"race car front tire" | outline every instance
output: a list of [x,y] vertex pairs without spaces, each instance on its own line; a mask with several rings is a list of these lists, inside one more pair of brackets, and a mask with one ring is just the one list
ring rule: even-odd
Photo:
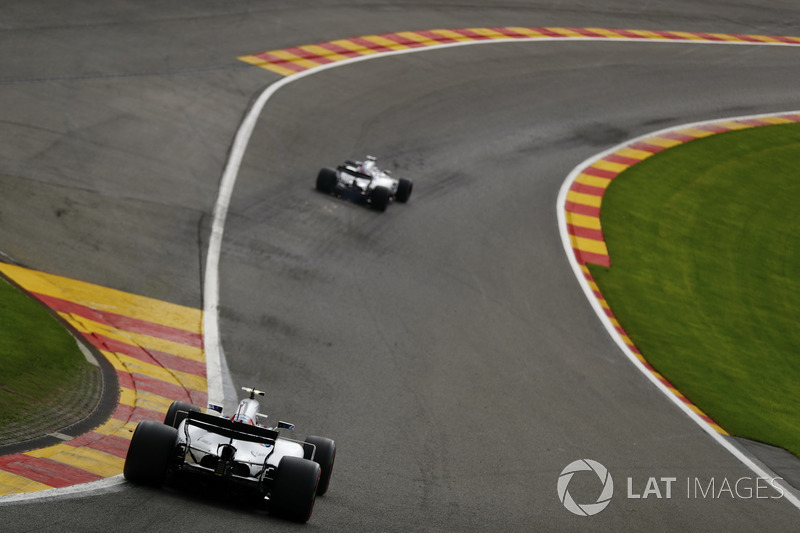
[[320,467],[316,462],[293,456],[284,456],[279,463],[270,492],[270,514],[302,523],[308,522],[312,514],[321,473]]
[[324,193],[329,194],[333,192],[338,182],[336,171],[330,168],[321,168],[318,174],[316,182],[316,189]]
[[373,191],[370,196],[370,202],[373,208],[381,212],[385,211],[389,203],[390,199],[390,192],[388,188],[381,186],[377,186]]
[[123,473],[126,479],[134,482],[156,487],[160,487],[164,482],[177,441],[177,430],[173,427],[150,420],[144,420],[138,424],[133,434],[125,460]]
[[186,417],[188,412],[199,412],[200,408],[186,402],[178,401],[174,401],[170,406],[165,417],[164,424],[168,425],[177,429],[179,425]]
[[410,179],[400,178],[398,184],[397,191],[395,197],[398,202],[403,203],[407,202],[410,197],[413,187],[413,183]]
[[336,452],[334,441],[328,438],[313,436],[308,436],[305,440],[305,458],[310,459],[320,465],[321,471],[321,475],[317,490],[317,496],[323,496],[328,490],[334,464]]

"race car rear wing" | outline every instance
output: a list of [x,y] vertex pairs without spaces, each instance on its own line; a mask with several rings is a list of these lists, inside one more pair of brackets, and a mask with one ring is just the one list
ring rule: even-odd
[[374,178],[371,175],[361,172],[355,168],[343,165],[340,165],[336,168],[341,172],[345,172],[353,176],[366,179],[370,179]]
[[209,432],[228,438],[244,441],[274,445],[279,433],[276,431],[257,426],[248,425],[240,422],[236,422],[217,416],[200,412],[189,411],[186,421],[186,426],[194,426]]

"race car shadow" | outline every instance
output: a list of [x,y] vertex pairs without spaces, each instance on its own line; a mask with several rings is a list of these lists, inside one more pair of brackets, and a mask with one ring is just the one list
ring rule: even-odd
[[269,514],[269,504],[260,493],[217,480],[211,480],[190,475],[183,475],[177,476],[169,475],[162,488],[156,488],[139,485],[142,490],[152,491],[161,498],[168,498],[176,500],[175,504],[183,508],[188,504],[196,503],[213,509],[220,513],[234,513],[238,516],[245,514],[264,519],[270,518],[283,522],[284,519]]
[[365,199],[365,197],[357,193],[350,191],[337,191],[333,193],[327,193],[314,189],[320,195],[341,201],[341,205],[366,207],[368,209],[377,213],[379,212],[378,210],[373,208],[371,204]]

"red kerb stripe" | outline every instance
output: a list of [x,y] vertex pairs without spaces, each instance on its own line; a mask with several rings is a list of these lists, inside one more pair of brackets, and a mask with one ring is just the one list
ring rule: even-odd
[[682,142],[686,142],[697,139],[697,137],[691,135],[680,133],[676,131],[672,131],[660,135],[661,137]]
[[605,194],[606,190],[604,188],[596,187],[582,183],[574,182],[570,188],[570,190],[577,193],[586,194],[594,196],[601,197]]
[[693,33],[693,35],[695,35],[705,40],[718,42],[720,41],[724,41],[726,40],[718,36],[713,35],[706,33]]
[[623,156],[616,154],[611,154],[602,159],[608,162],[631,166],[641,162],[641,159],[632,158]]
[[36,297],[52,309],[58,312],[74,314],[122,330],[151,336],[187,345],[198,348],[202,348],[202,334],[177,328],[96,309],[70,301],[38,293],[33,293]]
[[534,30],[538,31],[548,36],[553,37],[560,38],[564,38],[569,37],[563,33],[557,32],[557,31],[542,27],[543,28],[534,28]]
[[127,439],[113,435],[106,435],[94,432],[89,432],[68,442],[68,445],[76,447],[86,447],[116,456],[116,457],[125,458],[129,447],[130,441]]
[[467,37],[472,40],[486,40],[490,39],[490,37],[476,32],[469,29],[455,29],[450,31],[452,31],[461,35]]
[[584,251],[573,248],[576,258],[580,263],[591,263],[596,264],[601,266],[610,267],[610,258],[606,255],[598,254]]
[[731,36],[744,41],[762,43],[765,41],[758,39],[752,36],[744,34],[730,34]]
[[129,344],[98,334],[92,334],[87,337],[97,348],[102,350],[124,354],[150,364],[155,364],[165,368],[185,372],[199,376],[205,377],[206,373],[206,365],[201,362],[195,361],[181,357],[156,350],[150,349],[146,350],[139,346]]
[[299,65],[288,60],[274,55],[265,51],[264,53],[256,54],[255,56],[264,61],[296,72],[300,72],[307,69],[306,67]]
[[119,381],[119,386],[127,388],[134,388],[134,384],[133,379],[130,373],[122,370],[115,370]]
[[284,50],[284,51],[295,55],[303,59],[317,62],[326,64],[332,62],[331,60],[327,58],[316,53],[311,52],[297,47],[293,47]]
[[315,45],[330,51],[334,53],[348,57],[353,57],[360,56],[361,53],[343,47],[343,46],[330,42],[323,43],[319,43]]
[[135,385],[135,389],[172,399],[173,401],[177,400],[187,402],[190,398],[187,390],[179,385],[173,384],[139,373],[132,373],[131,376]]
[[705,131],[710,131],[716,133],[721,133],[731,131],[731,129],[727,127],[712,123],[706,124],[696,126],[696,128]]
[[133,410],[133,411],[129,420],[131,422],[139,422],[143,420],[153,420],[159,422],[163,422],[166,414],[164,411],[164,413],[144,408],[136,407]]
[[652,33],[668,39],[677,40],[687,40],[687,38],[682,36],[677,35],[667,31],[653,31]]
[[612,179],[616,177],[619,173],[618,171],[614,171],[598,168],[593,166],[589,166],[583,169],[582,173],[589,175],[608,179]]
[[763,120],[755,119],[744,119],[740,120],[737,120],[736,122],[755,127],[770,125],[771,123]]
[[631,38],[636,39],[643,39],[648,38],[641,35],[635,33],[631,31],[623,29],[611,29],[608,31],[618,34],[623,37]]
[[600,208],[598,207],[572,202],[565,202],[565,211],[572,213],[588,216],[599,217],[600,215]]
[[592,31],[586,28],[574,27],[568,27],[564,29],[574,32],[586,37],[599,38],[607,38],[606,36]]
[[378,44],[360,37],[352,38],[346,40],[360,45],[368,49],[373,50],[377,52],[388,52],[392,51],[392,49],[383,45]]
[[599,241],[604,242],[604,238],[601,230],[576,226],[568,223],[567,228],[569,234],[579,237]]
[[131,374],[136,384],[136,389],[141,390],[162,396],[174,400],[186,401],[202,408],[207,404],[207,393],[185,388],[178,385],[167,383],[152,377],[137,373]]
[[637,142],[629,146],[630,148],[651,153],[657,153],[666,149],[665,147],[651,144],[643,142]]
[[49,486],[58,488],[102,479],[102,476],[46,458],[38,458],[23,454],[0,457],[0,469],[32,480]]
[[399,44],[407,46],[413,48],[423,47],[427,44],[416,41],[404,36],[394,33],[380,35],[380,37],[390,40]]
[[415,31],[415,33],[433,41],[440,43],[450,43],[457,42],[456,40],[450,37],[444,36],[440,34],[434,33],[428,30],[422,31]]
[[[508,37],[515,38],[529,38],[530,36],[512,30],[512,29],[504,27],[491,27],[489,29]],[[536,30],[533,28],[528,28],[534,31]]]
[[777,40],[784,43],[798,44],[798,41],[784,36],[768,36],[769,38]]
[[134,408],[120,403],[111,418],[127,423],[130,422],[138,422],[142,420],[153,420],[163,422],[166,413],[160,412],[139,407]]

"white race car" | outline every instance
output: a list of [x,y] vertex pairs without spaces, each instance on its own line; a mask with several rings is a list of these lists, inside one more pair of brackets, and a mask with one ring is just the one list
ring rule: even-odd
[[378,211],[384,211],[391,201],[403,203],[407,202],[413,189],[413,181],[403,178],[394,178],[389,170],[382,170],[378,167],[374,156],[367,156],[366,161],[347,161],[335,169],[323,168],[318,173],[316,184],[316,189],[327,194],[335,194],[357,200],[365,201]]
[[275,429],[258,423],[267,417],[260,413],[256,395],[264,396],[264,392],[250,388],[242,388],[249,393],[249,398],[242,400],[233,416],[223,417],[219,406],[209,406],[213,413],[202,413],[198,407],[184,402],[174,401],[166,415],[164,423],[146,420],[139,423],[133,435],[124,465],[124,477],[131,481],[158,487],[164,483],[168,475],[196,474],[243,486],[257,491],[269,507],[269,513],[305,523],[311,516],[316,497],[327,493],[335,457],[335,445],[332,439],[310,436],[302,442],[279,436],[279,429],[294,430],[293,424],[279,421]]

